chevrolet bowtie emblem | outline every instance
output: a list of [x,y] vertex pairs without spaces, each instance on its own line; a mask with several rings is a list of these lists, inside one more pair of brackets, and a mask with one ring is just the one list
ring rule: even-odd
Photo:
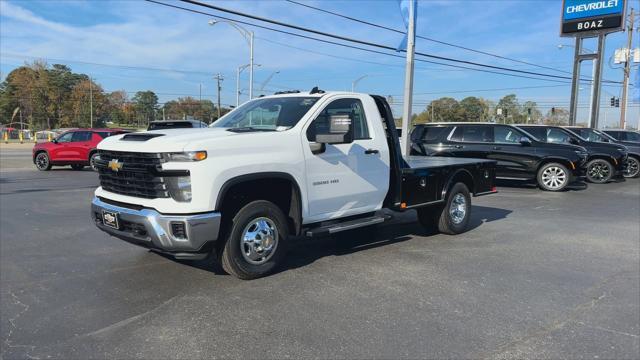
[[119,160],[117,159],[113,159],[109,161],[108,166],[111,170],[115,172],[119,171],[123,167],[123,163],[119,163]]

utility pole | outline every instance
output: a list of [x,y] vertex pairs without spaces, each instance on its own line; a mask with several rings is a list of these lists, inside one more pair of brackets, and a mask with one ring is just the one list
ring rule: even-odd
[[631,59],[631,54],[632,40],[634,25],[634,10],[632,7],[631,10],[628,22],[627,33],[626,58],[624,70],[624,78],[622,90],[622,102],[620,114],[620,128],[625,130],[626,126],[626,114],[628,98],[628,86],[631,68],[630,69]]
[[91,77],[89,77],[90,85],[90,128],[93,128],[93,103],[92,86],[92,81]]
[[403,113],[402,132],[402,144],[401,148],[403,155],[408,156],[410,153],[410,147],[409,134],[412,111],[412,95],[413,87],[414,65],[415,41],[415,23],[416,5],[417,1],[410,0],[409,3],[407,38],[405,75]]
[[217,82],[217,118],[218,120],[221,116],[221,83],[224,79],[224,77],[219,73],[213,78],[218,81]]

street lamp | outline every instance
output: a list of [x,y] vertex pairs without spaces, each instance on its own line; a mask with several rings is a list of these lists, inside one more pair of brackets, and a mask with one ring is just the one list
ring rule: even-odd
[[[247,64],[240,66],[237,68],[236,85],[237,86],[236,93],[236,108],[237,106],[238,108],[240,99],[239,98],[241,93],[240,86],[240,76],[243,70],[250,66],[250,64]],[[262,65],[256,64],[254,65],[258,67]]]
[[[591,83],[590,102],[589,108],[591,109],[593,108],[593,104],[595,92],[595,83],[596,69],[598,65],[596,59],[592,60],[592,79]],[[575,46],[566,44],[558,44],[557,47],[560,51],[564,47],[570,47],[575,49]],[[583,47],[582,50],[586,50],[590,53],[595,53],[593,50],[587,49]],[[589,113],[589,122],[590,124],[592,120],[591,117],[591,110]],[[581,87],[580,90],[582,90]]]
[[261,93],[267,84],[275,75],[280,73],[280,71],[279,70],[271,73],[261,85],[259,91],[261,91]]
[[364,75],[356,79],[352,82],[352,92],[355,92],[356,85],[363,79],[367,77],[369,75]]
[[208,21],[208,25],[212,26],[218,23],[226,23],[234,27],[244,37],[248,44],[250,49],[250,54],[249,69],[250,73],[249,80],[249,100],[253,99],[253,69],[254,65],[253,63],[254,37],[254,33],[242,27],[236,23],[231,21],[212,19]]

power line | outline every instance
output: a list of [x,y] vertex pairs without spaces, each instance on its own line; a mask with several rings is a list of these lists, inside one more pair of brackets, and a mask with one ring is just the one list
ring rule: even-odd
[[[353,49],[404,59],[404,56],[356,46],[310,36],[273,28],[244,21],[225,17],[197,10],[179,6],[154,0],[145,0],[145,1],[168,7],[182,10],[194,13],[218,18],[254,27],[311,40]],[[543,76],[565,79],[564,81],[506,73],[495,71],[475,68],[421,59],[417,58],[416,61],[456,68],[501,75],[506,76],[523,78],[560,83],[565,83],[572,78],[567,77],[545,74]],[[590,79],[581,79],[582,82],[586,81],[590,82]],[[202,6],[208,6],[206,3]]]
[[[224,8],[217,6],[193,0],[180,0],[180,1],[194,5],[232,14],[276,25],[323,36],[386,50],[396,51],[396,48],[389,46],[368,41],[361,40],[304,27],[262,17]],[[484,64],[471,61],[457,59],[420,52],[415,52],[416,55],[441,60],[494,69],[499,70],[558,79],[571,80],[571,77],[515,69],[499,66]],[[147,1],[174,7],[176,6],[152,0],[145,0]],[[378,52],[382,54],[394,56],[393,54]],[[229,19],[229,20],[243,23],[240,21]],[[255,25],[244,22],[246,24]]]
[[[571,74],[571,72],[524,61],[475,49],[427,37],[419,35],[416,35],[417,38],[448,46],[461,49],[472,52],[501,59],[550,70]],[[335,12],[324,9],[292,0],[284,0],[291,3],[326,13],[353,21],[378,28],[386,30],[405,35],[407,32],[381,25]]]

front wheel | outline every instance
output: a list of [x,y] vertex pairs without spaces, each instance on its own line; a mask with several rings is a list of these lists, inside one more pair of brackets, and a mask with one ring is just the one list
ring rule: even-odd
[[91,154],[89,161],[90,166],[93,171],[98,171],[97,167],[96,166],[95,161],[98,156],[98,154],[99,153],[95,152]]
[[625,178],[634,178],[639,176],[640,174],[640,160],[637,158],[629,156],[626,161],[623,174]]
[[564,165],[557,163],[549,163],[544,165],[539,169],[537,177],[538,184],[543,190],[550,191],[560,191],[564,189],[569,183],[570,176],[568,170]]
[[598,183],[600,184],[608,182],[612,178],[613,174],[613,166],[608,161],[601,159],[594,159],[587,163],[587,180],[593,183]]
[[230,224],[227,232],[226,241],[220,255],[220,262],[224,270],[229,274],[245,280],[259,278],[272,272],[284,257],[289,233],[288,224],[284,213],[274,204],[268,201],[260,200],[245,205],[234,217]]
[[42,152],[36,155],[35,164],[38,170],[42,171],[46,171],[50,170],[52,166],[48,155],[46,152]]

